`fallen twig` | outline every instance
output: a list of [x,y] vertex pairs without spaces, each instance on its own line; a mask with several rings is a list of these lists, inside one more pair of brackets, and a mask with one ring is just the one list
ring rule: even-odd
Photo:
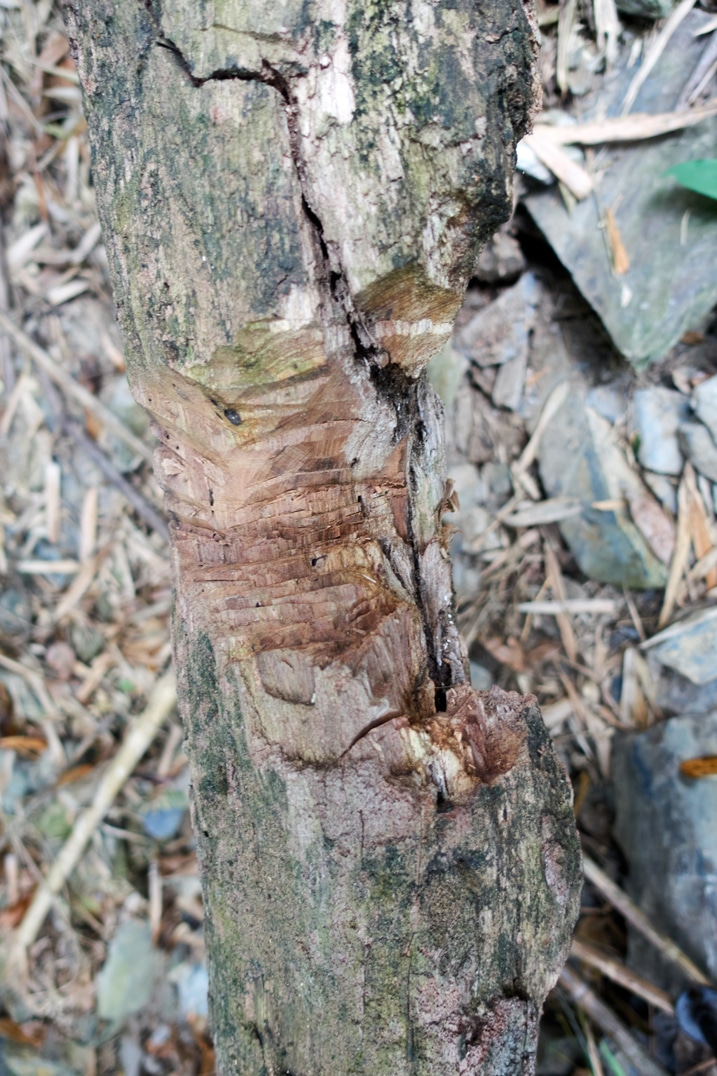
[[606,977],[621,985],[650,1004],[670,1014],[674,1014],[674,1007],[668,994],[625,966],[622,962],[574,938],[571,948],[571,956],[602,972]]
[[584,854],[583,859],[585,877],[605,896],[612,906],[641,933],[668,959],[674,963],[692,980],[703,985],[713,985],[701,970],[679,947],[675,942],[655,928],[638,906],[609,878],[593,860]]
[[677,522],[675,543],[662,605],[658,621],[658,628],[663,628],[671,617],[675,604],[680,583],[687,566],[692,538],[690,528],[690,483],[694,484],[694,472],[690,464],[686,463],[682,479],[678,488],[677,503]]
[[103,426],[110,430],[146,461],[152,462],[152,450],[123,424],[120,419],[95,396],[80,384],[42,348],[38,345],[9,318],[0,312],[0,328],[12,338],[16,345],[30,357],[64,392],[96,417]]
[[680,4],[673,10],[665,22],[659,34],[652,44],[638,71],[632,81],[625,96],[621,112],[625,115],[630,112],[642,86],[650,74],[669,41],[683,20],[694,6],[696,0],[683,0]]
[[137,717],[127,733],[122,744],[106,770],[96,790],[92,803],[79,817],[43,883],[39,886],[20,924],[11,938],[8,956],[10,964],[20,968],[25,966],[27,949],[35,939],[55,897],[76,865],[89,839],[151,743],[177,701],[174,674],[169,672],[156,682],[143,713]]
[[581,165],[571,159],[552,139],[544,137],[543,131],[537,128],[533,133],[524,137],[523,143],[531,149],[540,162],[544,165],[555,175],[557,179],[567,187],[577,200],[583,200],[593,191],[594,185],[591,177]]
[[169,541],[169,530],[165,519],[149,502],[143,494],[138,490],[122,475],[103,451],[74,423],[69,423],[68,431],[106,478],[122,495],[134,509],[142,520],[162,537],[165,541]]
[[692,126],[717,114],[717,101],[712,99],[700,107],[671,113],[637,114],[610,118],[572,125],[556,126],[545,124],[535,124],[533,134],[559,145],[600,145],[610,143],[641,141]]
[[624,1024],[615,1015],[612,1011],[588,986],[574,971],[567,967],[561,972],[559,982],[577,1006],[583,1010],[600,1029],[614,1041],[642,1076],[667,1076],[666,1070],[651,1059]]
[[590,599],[535,600],[518,603],[517,612],[537,615],[585,614],[617,616],[621,603],[610,599]]

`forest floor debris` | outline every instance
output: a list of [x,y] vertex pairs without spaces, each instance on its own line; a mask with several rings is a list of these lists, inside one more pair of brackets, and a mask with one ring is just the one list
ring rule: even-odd
[[[519,180],[516,215],[483,252],[453,337],[431,370],[448,412],[450,473],[460,502],[453,545],[458,610],[476,687],[502,686],[534,693],[573,782],[588,879],[572,959],[547,1009],[539,1065],[541,1076],[628,1071],[716,1072],[708,1047],[679,1032],[673,1004],[678,986],[716,975],[712,950],[686,929],[677,840],[707,854],[701,821],[714,816],[717,691],[713,638],[717,572],[717,332],[713,321],[715,209],[662,175],[674,160],[712,149],[715,129],[715,17],[683,1],[671,21],[656,28],[618,16],[613,0],[539,5],[547,111],[520,153],[521,167],[547,185],[562,168],[562,189]],[[188,778],[180,728],[166,691],[158,712],[156,693],[169,660],[170,587],[166,523],[150,464],[152,437],[129,396],[95,212],[78,84],[58,11],[50,2],[0,3],[0,350],[1,402],[0,597],[0,922],[27,956],[27,976],[0,991],[0,1066],[15,1074],[212,1073],[215,1067],[208,1032],[201,896],[187,806]],[[661,978],[677,939],[689,949],[679,983]],[[125,742],[144,726],[146,743],[117,781]],[[627,772],[637,761],[660,791],[659,804]],[[641,0],[643,16],[667,15],[674,5]],[[659,908],[648,897],[650,888],[672,902]],[[646,818],[657,845],[641,840]],[[616,879],[645,905],[637,910]]]

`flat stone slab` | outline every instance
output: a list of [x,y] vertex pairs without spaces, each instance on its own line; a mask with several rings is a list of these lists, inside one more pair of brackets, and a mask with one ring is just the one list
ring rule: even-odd
[[643,649],[650,652],[659,663],[674,670],[694,684],[703,686],[717,679],[717,607],[710,607],[698,611],[685,619],[669,626],[643,644]]
[[599,505],[626,503],[640,506],[640,516],[657,511],[659,521],[661,514],[659,508],[630,467],[614,439],[611,423],[586,404],[584,390],[574,388],[543,434],[538,453],[539,475],[549,498],[568,497],[581,506],[580,514],[560,521],[560,531],[584,575],[599,581],[641,589],[659,588],[665,585],[667,578],[666,563],[657,557],[634,522],[627,508],[604,508]]
[[[717,301],[717,203],[680,187],[664,173],[673,165],[689,160],[713,157],[717,138],[717,118],[713,117],[676,134],[624,146],[612,145],[593,151],[596,162],[596,193],[568,211],[557,187],[527,196],[526,207],[583,294],[601,318],[616,347],[637,367],[663,357],[686,330],[700,326]],[[710,34],[694,37],[712,16],[695,10],[683,20],[637,98],[632,113],[656,113],[673,111],[686,81],[709,42]],[[584,120],[618,115],[626,90],[636,71],[624,69],[600,81],[599,92],[587,95],[580,102]],[[611,209],[631,263],[625,275],[613,275],[603,224],[605,210]]]
[[662,475],[681,475],[684,462],[677,435],[680,422],[689,419],[689,403],[681,393],[659,386],[635,390],[632,403],[633,427],[638,440],[637,455],[642,467]]
[[[717,754],[717,711],[706,715],[674,717],[641,733],[613,737],[612,771],[616,802],[616,835],[630,866],[629,891],[651,922],[675,940],[711,977],[717,976],[717,886],[714,879],[717,860],[717,781],[712,777],[691,780],[680,773],[680,762],[696,757]],[[667,989],[678,989],[682,984],[674,979],[674,969],[660,966],[654,950],[631,933],[630,956],[643,974],[657,975]]]

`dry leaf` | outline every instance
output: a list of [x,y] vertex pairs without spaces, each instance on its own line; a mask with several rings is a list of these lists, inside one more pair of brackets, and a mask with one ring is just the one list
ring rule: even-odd
[[43,752],[47,747],[47,742],[43,737],[35,736],[10,735],[0,737],[0,750],[13,750],[22,755],[29,758],[35,757]]
[[95,768],[94,764],[86,763],[82,763],[70,768],[60,775],[56,783],[56,787],[63,786],[85,778],[92,773]]
[[697,757],[683,761],[680,765],[680,772],[685,776],[694,779],[712,775],[717,775],[717,755]]
[[605,211],[605,231],[611,255],[612,268],[615,275],[623,275],[629,270],[630,260],[624,245],[619,228],[612,210],[608,207]]
[[498,637],[493,637],[486,640],[482,640],[482,644],[495,660],[516,672],[522,672],[525,668],[525,659],[522,647],[517,639],[510,637],[504,641]]
[[42,1045],[45,1036],[44,1029],[35,1022],[26,1029],[8,1017],[0,1017],[0,1037],[20,1045],[30,1046],[36,1049]]
[[12,930],[21,922],[32,899],[33,893],[29,892],[9,907],[0,910],[0,928],[4,932]]

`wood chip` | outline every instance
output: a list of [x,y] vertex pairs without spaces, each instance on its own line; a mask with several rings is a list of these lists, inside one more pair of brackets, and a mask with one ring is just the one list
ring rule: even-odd
[[604,215],[605,233],[610,251],[612,268],[613,272],[616,276],[623,275],[629,270],[630,262],[614,213],[611,208],[606,208]]
[[16,240],[6,251],[6,256],[8,268],[13,275],[28,262],[34,249],[49,232],[47,224],[43,221],[31,228]]
[[53,622],[58,623],[66,616],[69,611],[75,607],[92,584],[96,576],[99,567],[106,554],[107,550],[103,550],[94,557],[81,562],[77,576],[63,597],[58,603],[53,613]]
[[53,460],[49,460],[45,467],[45,508],[47,535],[49,541],[53,544],[57,544],[60,538],[61,518],[61,469],[59,464]]
[[504,518],[505,525],[515,528],[520,528],[543,525],[556,522],[579,515],[582,510],[582,505],[572,497],[558,497],[539,501],[526,507],[521,506],[518,511]]
[[622,685],[620,700],[620,719],[626,728],[646,729],[652,722],[652,716],[655,710],[655,689],[647,662],[636,648],[628,647],[623,654]]
[[76,297],[89,289],[89,281],[82,279],[74,279],[64,283],[59,284],[48,289],[45,294],[47,299],[52,306],[59,306],[68,301]]
[[617,57],[618,49],[618,39],[621,31],[621,27],[614,0],[593,0],[593,7],[596,37],[599,50],[604,54],[608,71],[613,65]]
[[572,702],[567,697],[541,707],[541,713],[545,724],[549,731],[553,732],[561,726],[574,712]]
[[519,603],[517,607],[518,612],[536,615],[547,615],[556,616],[560,614],[569,614],[576,615],[580,614],[617,616],[621,603],[610,599],[564,599],[560,600],[545,600],[527,601]]
[[686,463],[677,494],[678,505],[677,526],[674,552],[671,560],[669,574],[658,622],[658,628],[663,628],[672,616],[680,583],[687,567],[691,544],[690,523],[690,503],[689,486],[694,483],[694,471],[690,463]]
[[77,573],[80,569],[80,565],[78,561],[70,559],[56,560],[24,559],[16,562],[15,569],[22,574],[37,575],[47,575],[68,574]]
[[669,564],[674,551],[676,538],[674,524],[655,498],[639,482],[627,490],[626,495],[632,521],[656,556],[665,564]]
[[91,664],[89,673],[80,685],[76,692],[76,698],[83,705],[89,701],[106,674],[115,663],[115,657],[113,651],[109,650],[100,654]]
[[[689,520],[690,532],[695,554],[699,562],[715,549],[713,526],[705,506],[704,500],[696,483],[688,482],[689,506]],[[707,587],[711,588],[717,585],[717,567],[711,567],[706,570],[704,577]]]
[[640,141],[687,128],[717,114],[717,100],[712,99],[702,106],[684,111],[654,114],[637,114],[563,126],[536,124],[532,134],[559,145],[599,145],[611,143]]
[[556,63],[556,79],[558,87],[563,97],[567,94],[569,87],[568,80],[569,62],[572,40],[576,28],[577,10],[577,0],[562,0],[559,11],[558,26],[557,58]]
[[515,467],[516,473],[527,471],[536,458],[542,436],[545,430],[566,400],[570,390],[569,384],[565,381],[561,381],[551,393],[545,402],[534,431],[523,451]]
[[583,200],[590,195],[594,188],[592,179],[586,170],[570,158],[552,139],[544,137],[542,131],[536,126],[533,133],[524,137],[523,142],[533,151],[540,162],[544,165],[564,184],[577,200]]
[[[543,551],[546,574],[546,578],[550,585],[551,590],[558,604],[565,603],[566,599],[565,587],[557,557],[549,542],[544,540]],[[576,662],[578,653],[577,642],[570,617],[565,611],[557,611],[552,615],[555,615],[564,649],[569,661]]]
[[97,538],[98,488],[94,486],[87,489],[83,499],[80,522],[79,549],[79,559],[83,563],[91,557],[95,551]]

